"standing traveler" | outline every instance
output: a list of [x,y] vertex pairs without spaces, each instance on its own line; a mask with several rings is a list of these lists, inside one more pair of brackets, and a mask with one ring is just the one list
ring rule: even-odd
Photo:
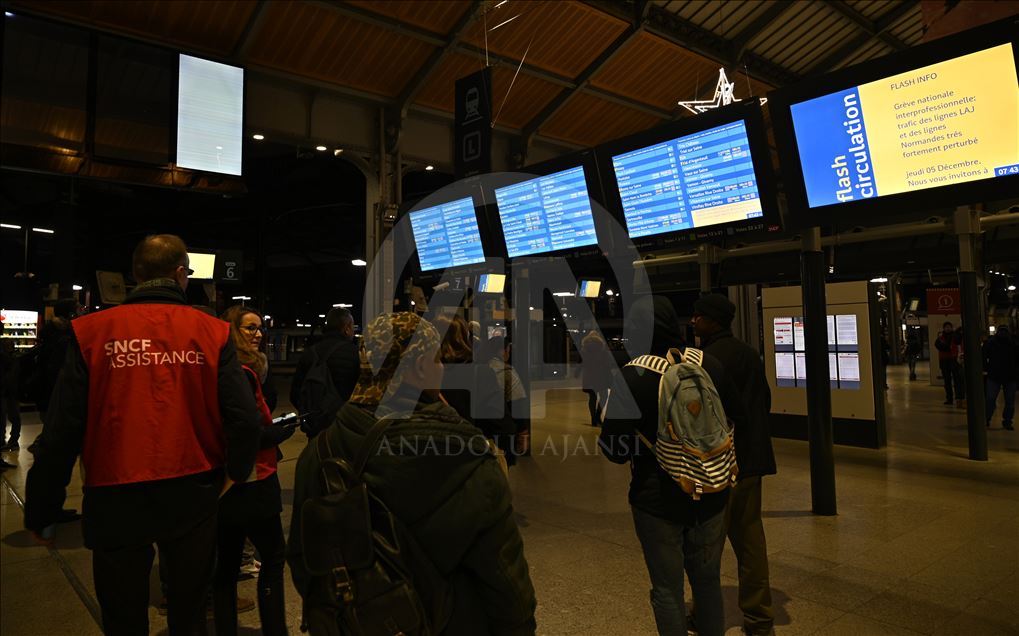
[[332,308],[326,316],[322,340],[305,350],[299,360],[291,385],[290,400],[301,415],[308,415],[303,426],[306,433],[312,437],[329,426],[335,414],[350,396],[358,379],[360,364],[359,356],[354,337],[354,319],[350,311],[344,308]]
[[[372,566],[370,558],[360,561],[360,535],[340,533],[341,527],[304,525],[324,505],[323,458],[334,457],[354,466],[359,453],[365,452],[362,478],[370,494],[383,502],[395,518],[404,525],[428,564],[446,580],[447,604],[428,605],[445,609],[426,612],[434,634],[483,636],[487,634],[534,635],[535,596],[513,512],[508,482],[490,448],[474,427],[441,400],[437,387],[444,370],[438,355],[441,341],[435,328],[414,313],[383,313],[364,328],[361,374],[357,387],[330,427],[305,448],[297,463],[294,491],[294,508],[288,546],[288,560],[297,590],[302,594],[305,621],[312,635],[336,633],[337,623],[358,620],[354,608],[362,607],[358,586],[345,587],[332,568],[349,566],[344,572],[353,579]],[[386,634],[409,628],[398,622],[407,616],[392,614],[388,606],[376,608],[374,614],[392,622]],[[336,518],[346,528],[362,527],[361,521]],[[369,433],[380,441],[366,451],[362,447]],[[337,589],[348,589],[348,595],[337,601]],[[421,589],[422,596],[435,593],[435,586]],[[346,546],[342,550],[334,548],[337,541]]]
[[907,361],[909,372],[909,380],[913,381],[917,380],[916,370],[916,366],[921,354],[922,349],[918,329],[912,328],[907,329],[906,341],[904,347],[904,353]]
[[944,383],[946,398],[944,404],[949,405],[953,404],[953,388],[954,395],[958,400],[957,405],[963,405],[965,398],[965,384],[959,359],[962,349],[962,343],[961,332],[954,331],[954,326],[950,321],[946,321],[941,332],[935,342],[935,346],[938,351],[940,369]]
[[510,363],[511,343],[502,335],[494,335],[488,342],[488,365],[495,372],[497,380],[504,390],[504,400],[515,429],[515,439],[511,453],[507,453],[508,461],[515,461],[515,456],[525,455],[529,453],[531,423],[530,418],[530,406],[523,383],[518,373]]
[[[0,344],[0,451],[16,451],[20,449],[19,443],[21,427],[21,419],[18,393],[20,373],[20,366],[13,339],[1,339]],[[7,421],[11,424],[10,435],[5,439]],[[0,321],[0,334],[3,334],[3,323]]]
[[[1,339],[0,344],[0,445],[0,450],[7,450],[8,444],[5,440],[7,422],[9,418],[12,426],[10,440],[17,442],[21,427],[20,416],[18,409],[17,386],[18,382],[17,363],[12,339]],[[0,458],[0,471],[17,466]],[[4,333],[5,327],[4,323],[0,320],[0,337]]]
[[588,406],[591,425],[596,427],[601,425],[601,408],[604,404],[609,386],[613,362],[604,339],[597,331],[591,331],[583,338],[581,346],[582,380],[582,391],[588,394]]
[[268,636],[287,634],[284,588],[285,543],[280,515],[282,511],[281,488],[277,473],[277,462],[281,455],[277,446],[294,434],[295,427],[274,425],[270,409],[265,400],[261,387],[267,368],[266,356],[257,349],[261,339],[261,318],[254,310],[234,305],[221,316],[230,324],[231,337],[261,416],[261,436],[254,474],[248,481],[236,484],[220,499],[217,532],[218,553],[213,589],[214,611],[217,636],[233,636],[237,634],[237,573],[241,562],[245,539],[250,539],[262,559],[258,574],[258,604],[262,633]]
[[478,427],[486,437],[493,440],[505,456],[509,465],[515,462],[514,446],[516,426],[505,404],[503,386],[490,366],[483,363],[473,364],[473,340],[468,323],[460,316],[438,316],[435,321],[435,327],[444,335],[440,348],[440,359],[444,366],[442,381],[442,398],[464,419]]
[[50,402],[51,395],[65,361],[67,349],[72,338],[71,321],[76,317],[77,303],[69,298],[57,302],[54,308],[54,316],[46,322],[40,331],[34,355],[34,364],[31,375],[27,379],[30,398],[36,403],[40,417],[44,419]]
[[56,520],[78,454],[84,470],[82,531],[85,545],[92,550],[93,575],[105,633],[112,636],[148,633],[149,582],[155,543],[165,563],[170,634],[204,633],[206,619],[205,598],[212,579],[216,544],[216,513],[220,494],[233,482],[245,480],[254,466],[261,422],[226,323],[188,307],[185,292],[190,271],[186,246],[176,235],[158,235],[146,237],[133,252],[133,273],[138,284],[123,305],[74,320],[73,333],[26,484],[25,527],[37,534]]
[[[686,636],[688,627],[684,599],[684,570],[689,581],[697,609],[697,628],[702,636],[719,636],[724,633],[724,614],[720,575],[721,556],[725,537],[724,516],[730,488],[716,493],[706,492],[695,500],[661,467],[654,451],[645,446],[638,434],[649,440],[657,440],[659,427],[659,386],[662,375],[642,366],[625,365],[615,378],[607,403],[599,444],[606,457],[615,463],[631,462],[631,480],[628,497],[652,586],[650,599],[659,634],[666,636]],[[626,318],[641,326],[654,324],[649,354],[664,357],[671,348],[683,349],[683,330],[672,303],[662,295],[639,299]],[[705,352],[702,366],[718,391],[726,416],[740,427],[745,427],[743,407],[721,364]]]
[[735,314],[735,305],[722,294],[708,294],[695,301],[692,323],[702,349],[720,361],[743,403],[747,416],[744,426],[737,425],[733,434],[739,472],[737,482],[731,491],[726,513],[726,532],[737,559],[739,587],[738,598],[744,622],[743,629],[746,634],[772,634],[774,622],[766,541],[761,513],[762,499],[762,476],[776,474],[776,467],[768,420],[771,406],[770,388],[758,352],[733,336],[730,327]]
[[1015,410],[1015,397],[1019,375],[1019,350],[1006,325],[1000,325],[993,336],[983,345],[983,352],[986,375],[986,409],[987,427],[991,425],[992,417],[996,409],[997,396],[1000,390],[1003,394],[1002,428],[1013,431],[1013,418]]

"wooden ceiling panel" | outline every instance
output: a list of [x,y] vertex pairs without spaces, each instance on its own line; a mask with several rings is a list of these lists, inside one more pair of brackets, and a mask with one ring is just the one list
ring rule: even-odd
[[686,100],[698,98],[710,98],[717,80],[719,65],[651,34],[641,33],[592,79],[592,84],[596,87],[667,110],[675,108],[677,100]]
[[[559,0],[531,1],[511,0],[496,10],[491,10],[482,22],[482,29],[470,29],[463,40],[481,48],[485,48],[485,25],[488,29],[488,47],[491,52],[519,60],[527,52],[526,63],[571,78],[578,77],[627,27],[626,23],[581,2]],[[520,16],[500,26],[499,24],[514,17]]]
[[579,93],[569,100],[567,104],[539,130],[542,135],[586,146],[592,146],[650,128],[663,122],[659,118],[600,98],[586,93]]
[[391,97],[398,95],[405,85],[428,58],[434,47],[419,40],[359,21],[345,18],[336,12],[317,5],[293,2],[273,2],[266,9],[267,15],[248,53],[249,62],[295,74]]
[[[493,67],[493,117],[497,117],[495,123],[515,128],[521,128],[558,94],[560,86],[520,73],[513,84],[514,69],[503,67]],[[482,60],[460,54],[450,54],[431,76],[415,103],[453,113],[455,84],[456,80],[484,68]]]
[[136,2],[105,0],[37,0],[25,4],[29,11],[55,15],[103,28],[112,29],[146,40],[153,40],[170,45],[225,56],[234,50],[256,5],[255,0],[155,0],[144,2]]
[[397,21],[413,25],[433,32],[440,35],[447,35],[471,5],[469,0],[349,0],[345,3],[382,15],[392,18]]

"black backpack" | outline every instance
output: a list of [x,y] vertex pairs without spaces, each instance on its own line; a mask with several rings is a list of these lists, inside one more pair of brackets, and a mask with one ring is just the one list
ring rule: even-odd
[[313,636],[433,636],[441,633],[451,615],[452,599],[448,582],[438,571],[405,526],[369,488],[361,478],[367,461],[376,452],[383,435],[395,416],[379,419],[368,432],[353,464],[333,456],[327,434],[320,435],[316,443],[326,495],[305,501],[301,509],[303,559],[310,577],[304,596],[304,625]]
[[325,354],[321,355],[317,346],[312,348],[313,362],[300,387],[299,408],[302,414],[301,430],[311,439],[330,426],[335,415],[345,402],[345,398],[340,395],[336,388],[328,366],[328,360],[343,342],[339,341],[328,348]]

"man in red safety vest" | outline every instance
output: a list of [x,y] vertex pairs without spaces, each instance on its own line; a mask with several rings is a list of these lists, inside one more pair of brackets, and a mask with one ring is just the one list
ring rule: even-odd
[[158,235],[146,237],[133,252],[133,272],[138,285],[121,306],[73,320],[73,336],[46,417],[26,486],[25,526],[38,535],[59,516],[76,457],[80,454],[83,471],[83,532],[85,543],[93,552],[93,574],[105,634],[145,634],[148,630],[149,578],[156,544],[166,579],[170,634],[205,633],[205,601],[215,562],[216,516],[218,498],[232,482],[246,480],[254,465],[262,423],[229,335],[229,324],[188,306],[185,292],[190,271],[185,243],[174,235]]

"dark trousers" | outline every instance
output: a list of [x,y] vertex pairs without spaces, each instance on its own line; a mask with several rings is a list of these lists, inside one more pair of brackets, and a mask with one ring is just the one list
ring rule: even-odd
[[704,636],[722,636],[725,630],[724,611],[720,577],[720,565],[724,539],[724,516],[723,511],[693,527],[687,527],[632,508],[636,533],[641,544],[652,587],[650,597],[652,608],[660,636],[687,636],[686,610],[684,600],[684,570],[689,580],[697,611],[697,632]]
[[583,389],[584,392],[588,394],[588,405],[592,426],[601,426],[602,423],[600,409],[600,405],[604,403],[604,391],[597,391],[593,389]]
[[739,588],[738,595],[739,606],[744,618],[744,629],[751,634],[768,634],[773,628],[774,618],[769,577],[769,569],[765,536],[761,514],[762,485],[760,476],[741,479],[732,487],[726,511],[727,534],[737,559]]
[[986,418],[989,425],[996,408],[997,396],[1000,390],[1003,394],[1003,412],[1002,421],[1003,425],[1007,427],[1012,425],[1013,418],[1015,410],[1015,397],[1017,389],[1017,382],[1013,380],[1008,382],[1002,382],[987,377],[986,384]]
[[940,367],[944,384],[946,397],[946,401],[950,402],[953,401],[953,387],[955,392],[955,397],[960,400],[965,399],[965,385],[961,366],[956,359],[940,360]]
[[[155,540],[166,577],[169,633],[174,636],[206,635],[206,592],[211,581],[216,555],[216,516],[212,515],[190,529],[175,536],[159,537]],[[101,608],[104,633],[108,636],[148,634],[149,581],[154,553],[152,544],[142,544],[114,549],[98,548],[93,550],[93,573],[97,597]]]
[[[8,420],[11,422],[11,430],[10,435],[7,439],[8,442],[19,442],[22,421],[21,423],[20,407],[18,399],[15,395],[5,395],[0,400],[0,426],[5,428]],[[3,438],[3,429],[0,429],[0,442]]]
[[241,561],[245,538],[249,538],[262,558],[257,584],[258,604],[262,633],[266,636],[281,636],[287,634],[284,589],[285,544],[280,515],[276,514],[270,517],[238,523],[222,518],[217,532],[218,558],[214,580],[213,591],[215,623],[217,636],[235,636],[238,630],[236,605],[237,593],[237,576]]

